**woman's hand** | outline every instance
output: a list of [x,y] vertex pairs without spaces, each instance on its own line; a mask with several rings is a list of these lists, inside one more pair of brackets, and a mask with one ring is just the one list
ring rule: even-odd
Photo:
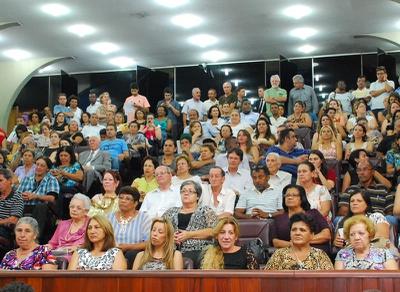
[[188,239],[188,232],[184,230],[177,230],[179,231],[175,232],[174,236],[175,242],[176,243],[180,245],[180,244]]
[[339,232],[337,232],[335,238],[334,242],[334,246],[338,247],[339,248],[343,248],[345,242],[343,238],[340,237]]
[[76,251],[78,246],[68,246],[64,247],[61,249],[65,250],[69,251],[67,252],[71,254],[75,252]]

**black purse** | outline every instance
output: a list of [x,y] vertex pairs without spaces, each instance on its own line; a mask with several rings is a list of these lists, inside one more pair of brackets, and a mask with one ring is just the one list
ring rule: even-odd
[[244,245],[245,247],[250,249],[253,252],[256,259],[259,264],[266,264],[268,260],[268,257],[265,251],[266,249],[266,247],[263,242],[260,238],[254,238]]

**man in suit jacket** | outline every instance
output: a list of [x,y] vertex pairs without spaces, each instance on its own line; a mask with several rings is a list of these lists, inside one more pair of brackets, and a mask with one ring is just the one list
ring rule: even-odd
[[107,170],[111,169],[111,163],[110,152],[99,149],[100,143],[100,139],[96,136],[91,136],[89,139],[89,144],[90,150],[85,151],[79,154],[79,160],[84,170],[84,179],[83,183],[85,187],[87,193],[93,182],[96,178],[102,179],[102,173]]
[[267,104],[264,99],[264,95],[265,87],[263,86],[259,86],[258,89],[258,95],[259,99],[256,100],[254,106],[254,111],[260,114],[262,113],[266,113],[267,109]]

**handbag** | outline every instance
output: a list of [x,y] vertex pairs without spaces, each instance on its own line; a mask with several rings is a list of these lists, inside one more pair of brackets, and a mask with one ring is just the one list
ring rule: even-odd
[[251,249],[254,254],[255,258],[259,264],[266,264],[268,259],[268,257],[265,251],[266,247],[263,242],[260,238],[254,238],[244,245],[245,247]]

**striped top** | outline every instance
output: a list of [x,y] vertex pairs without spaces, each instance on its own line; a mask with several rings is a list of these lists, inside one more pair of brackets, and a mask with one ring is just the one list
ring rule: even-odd
[[17,193],[12,190],[10,194],[4,199],[0,199],[0,219],[6,219],[12,216],[18,217],[18,218],[22,217],[24,205],[24,202],[22,197],[20,193]]
[[117,244],[134,244],[142,242],[148,241],[150,233],[150,229],[152,220],[147,214],[143,212],[139,212],[135,218],[134,218],[126,225],[119,222],[118,221],[114,213],[108,214],[107,217],[112,225],[114,230],[115,238]]

